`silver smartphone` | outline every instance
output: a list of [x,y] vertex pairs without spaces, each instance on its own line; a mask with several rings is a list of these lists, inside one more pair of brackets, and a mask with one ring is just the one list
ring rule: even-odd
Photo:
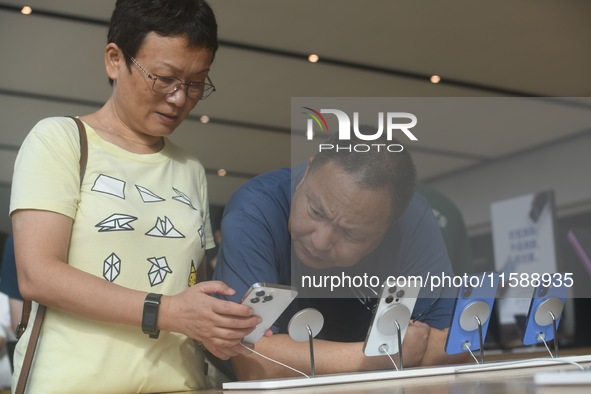
[[244,337],[243,341],[249,343],[256,343],[273,324],[297,296],[297,290],[290,286],[266,283],[255,283],[249,289],[242,298],[241,304],[251,307],[254,311],[254,315],[261,317],[263,321],[249,334]]
[[414,280],[408,280],[404,286],[389,285],[388,280],[384,283],[380,297],[374,311],[372,320],[364,345],[363,351],[366,356],[382,356],[388,354],[394,354],[398,353],[398,333],[400,333],[400,342],[402,343],[413,310],[421,287]]

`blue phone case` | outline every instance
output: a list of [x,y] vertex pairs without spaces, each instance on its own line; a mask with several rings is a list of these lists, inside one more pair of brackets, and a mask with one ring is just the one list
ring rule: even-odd
[[[543,341],[537,337],[542,333],[544,341],[549,341],[554,339],[554,334],[551,316],[543,312],[551,306],[558,307],[560,313],[556,318],[556,327],[558,328],[564,304],[566,300],[569,289],[565,284],[564,278],[561,273],[559,278],[555,276],[559,274],[554,273],[552,278],[552,282],[549,287],[544,286],[542,282],[534,291],[528,312],[523,340],[524,345],[531,345],[541,343]],[[544,325],[540,325],[536,320],[536,313],[538,313],[538,318],[544,320]],[[544,308],[537,312],[542,304]]]
[[[469,350],[480,350],[480,342],[477,321],[470,312],[476,310],[480,311],[488,306],[489,314],[485,321],[481,321],[483,342],[486,335],[499,283],[499,274],[492,272],[471,275],[479,278],[479,286],[472,287],[463,283],[459,289],[457,295],[451,324],[446,341],[445,350],[447,354],[457,354],[468,351],[467,345],[469,342]],[[462,326],[466,327],[466,323],[468,323],[470,330],[465,330]],[[473,279],[472,284],[477,284]],[[465,316],[462,312],[466,312]],[[469,279],[466,282],[470,283]]]

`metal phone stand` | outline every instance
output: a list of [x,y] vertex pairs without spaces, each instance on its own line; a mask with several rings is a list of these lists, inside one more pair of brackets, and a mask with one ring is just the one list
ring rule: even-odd
[[[490,306],[485,301],[475,301],[468,304],[463,310],[460,316],[459,323],[461,328],[465,331],[471,331],[478,330],[480,352],[480,363],[484,363],[484,339],[483,326],[489,319],[491,312]],[[470,351],[471,344],[467,341],[461,345]]]
[[[552,324],[554,340],[553,338],[555,357],[559,357],[559,347],[557,335],[557,326],[558,324],[557,319],[560,317],[564,307],[562,300],[557,298],[548,298],[539,304],[535,312],[534,319],[539,326],[547,326]],[[543,332],[538,334],[539,341],[544,341]]]
[[302,342],[309,341],[311,372],[311,377],[315,377],[315,364],[314,359],[313,338],[319,333],[322,328],[324,323],[324,319],[321,313],[317,310],[313,308],[306,308],[296,313],[290,320],[288,327],[288,333],[292,339],[298,342]]
[[399,369],[402,370],[403,368],[402,334],[402,327],[407,327],[410,321],[411,313],[405,305],[396,304],[385,310],[379,318],[378,323],[378,330],[385,335],[391,335],[395,334],[397,338],[399,361]]

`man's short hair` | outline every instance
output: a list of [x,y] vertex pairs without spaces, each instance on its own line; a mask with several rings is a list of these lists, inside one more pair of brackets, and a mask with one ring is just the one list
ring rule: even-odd
[[215,56],[218,47],[217,28],[217,22],[213,11],[206,1],[202,0],[117,0],[111,19],[108,35],[108,43],[115,43],[123,52],[128,68],[131,68],[131,57],[135,56],[148,33],[153,32],[165,37],[173,37],[182,36],[186,37],[190,46],[206,48]]
[[[313,159],[309,170],[313,171],[325,164],[330,163],[336,164],[347,173],[353,176],[353,180],[359,185],[368,188],[377,190],[385,189],[391,196],[392,220],[398,220],[409,204],[415,190],[416,182],[416,170],[411,155],[405,147],[402,151],[391,152],[387,150],[386,146],[399,143],[396,139],[388,140],[384,136],[372,141],[361,140],[352,133],[351,139],[345,142],[338,139],[338,135],[332,135],[326,143],[335,146],[339,145],[345,149],[324,149],[317,153]],[[347,149],[349,145],[353,146],[359,144],[369,145],[372,149],[366,152],[357,152],[353,149]],[[375,133],[376,128],[368,126],[359,126],[360,131],[368,130],[367,134]],[[383,144],[379,150],[371,144]]]

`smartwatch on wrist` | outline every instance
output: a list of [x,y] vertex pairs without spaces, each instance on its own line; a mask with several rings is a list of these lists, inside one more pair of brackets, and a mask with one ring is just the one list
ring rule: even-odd
[[143,311],[142,318],[142,329],[143,333],[148,334],[150,338],[157,339],[159,336],[160,331],[157,327],[157,321],[160,302],[162,294],[149,293],[145,298]]

